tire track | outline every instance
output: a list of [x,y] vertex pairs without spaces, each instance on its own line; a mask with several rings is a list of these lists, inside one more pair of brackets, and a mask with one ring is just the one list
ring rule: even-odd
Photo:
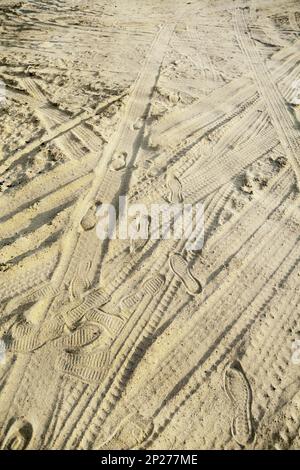
[[286,102],[280,93],[274,81],[273,77],[269,72],[254,44],[245,19],[245,13],[243,9],[236,9],[234,17],[237,39],[244,54],[248,61],[249,67],[255,78],[259,89],[269,113],[273,125],[277,133],[282,146],[287,155],[299,182],[300,176],[300,162],[299,158],[300,152],[299,135],[295,128],[293,119],[287,108]]

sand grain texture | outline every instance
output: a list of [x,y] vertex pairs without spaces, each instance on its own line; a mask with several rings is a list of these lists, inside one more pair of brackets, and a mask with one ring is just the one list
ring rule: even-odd
[[[0,1],[0,329],[0,449],[296,449],[300,447],[300,367],[297,346],[300,342],[300,9],[298,0],[194,0],[187,2],[175,0],[94,0]],[[130,204],[204,204],[204,248],[190,252],[184,239],[126,238],[100,241],[97,230],[98,212],[103,203],[116,204],[119,195],[127,195]],[[135,218],[134,225],[150,234],[153,221],[148,215]]]

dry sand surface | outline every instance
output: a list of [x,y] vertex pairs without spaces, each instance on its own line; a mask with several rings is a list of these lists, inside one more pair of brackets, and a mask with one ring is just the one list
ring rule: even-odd
[[[300,174],[300,6],[297,0],[56,0],[0,1],[0,136],[0,233],[0,448],[5,449],[290,449],[300,448],[300,303],[299,296],[300,230],[299,190]],[[126,195],[131,204],[204,204],[205,238],[202,250],[189,250],[185,238],[99,240],[97,211],[104,203],[116,204],[119,195]],[[147,230],[153,219],[147,218]]]

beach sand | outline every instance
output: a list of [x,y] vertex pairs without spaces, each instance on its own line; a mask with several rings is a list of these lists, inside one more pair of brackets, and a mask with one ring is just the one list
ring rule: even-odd
[[[300,178],[300,9],[297,0],[96,0],[0,1],[0,339],[0,449],[295,449],[300,447],[300,230],[299,182]],[[185,204],[204,209],[204,246],[191,248],[186,237],[152,237],[153,207],[181,207]],[[129,207],[138,204],[150,213],[129,215],[131,226],[143,227],[149,236],[136,240],[133,235],[100,240],[101,211],[106,205],[117,207],[119,196],[126,196]],[[115,230],[122,221],[117,208]]]

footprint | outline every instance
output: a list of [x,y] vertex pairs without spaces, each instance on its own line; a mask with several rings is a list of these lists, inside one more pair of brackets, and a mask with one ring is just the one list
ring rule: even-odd
[[84,216],[81,221],[81,227],[82,227],[85,232],[94,228],[97,222],[96,213],[96,206],[94,205],[90,207]]
[[158,275],[149,278],[143,283],[142,288],[143,295],[150,295],[152,296],[157,294],[164,284],[165,282],[165,277],[160,274],[156,274]]
[[[94,341],[100,334],[98,327],[92,325],[88,328],[84,328],[78,329],[81,319],[94,308],[100,307],[109,301],[109,297],[103,289],[97,288],[88,292],[86,296],[82,299],[73,301],[62,308],[61,312],[55,316],[45,320],[42,325],[36,325],[30,322],[23,321],[13,324],[8,335],[5,339],[7,350],[15,352],[31,352],[41,347],[46,343],[64,337],[70,347]],[[67,337],[67,339],[63,336],[66,328],[69,334],[76,330],[73,335]]]
[[176,253],[171,255],[169,259],[170,266],[174,274],[179,277],[179,278],[183,283],[186,289],[190,295],[195,295],[201,293],[202,287],[199,281],[192,275],[187,262],[180,253]]
[[88,278],[88,276],[91,266],[91,261],[80,263],[77,269],[75,274],[70,283],[69,290],[70,299],[73,301],[81,298],[84,293],[90,288],[91,284]]
[[25,450],[30,442],[32,438],[33,433],[33,429],[31,423],[22,418],[18,418],[11,425],[6,436],[3,441],[1,448],[3,450]]
[[136,292],[125,297],[120,301],[120,306],[121,310],[126,309],[131,309],[135,307],[142,299],[144,295],[152,296],[156,295],[165,283],[165,278],[162,274],[158,274],[145,280],[141,287],[141,289]]
[[101,335],[103,330],[99,324],[99,326],[95,324],[91,323],[85,323],[80,326],[74,331],[69,331],[68,334],[60,338],[58,342],[60,346],[67,350],[71,352],[79,349],[87,345],[94,343]]
[[108,372],[108,368],[110,361],[110,356],[109,351],[101,350],[95,350],[95,351],[87,354],[78,352],[79,353],[65,351],[58,356],[56,361],[55,368],[58,371],[81,380],[84,382],[89,383],[101,382],[106,376]]
[[71,330],[75,329],[82,318],[85,314],[87,309],[84,303],[84,300],[80,299],[77,299],[73,300],[62,308],[61,313],[64,322],[67,327]]
[[89,311],[94,308],[98,308],[106,304],[110,300],[110,296],[100,287],[99,288],[93,289],[87,292],[83,298],[74,300],[70,303],[63,307],[61,314],[63,317],[64,321],[70,330],[76,327],[84,315]]
[[128,309],[130,309],[129,310],[133,308],[142,300],[142,296],[141,292],[139,292],[137,293],[131,294],[122,298],[120,302],[120,306],[121,310]]
[[182,187],[181,183],[177,177],[172,173],[168,173],[166,178],[166,182],[169,192],[167,198],[167,200],[171,203],[179,203],[183,202],[182,189]]
[[138,413],[130,414],[122,420],[114,432],[103,442],[96,445],[97,449],[103,449],[125,450],[134,448],[141,445],[153,432],[154,428],[153,422],[151,419],[147,419],[143,417]]
[[253,439],[253,431],[251,411],[252,394],[250,385],[246,377],[241,365],[238,361],[232,361],[226,368],[224,374],[224,388],[227,395],[232,403],[234,414],[231,426],[231,430],[232,436],[236,442],[242,446],[249,444]]
[[111,337],[115,337],[122,329],[124,325],[124,319],[123,319],[117,315],[105,312],[99,308],[100,309],[93,309],[88,312],[85,316],[86,320],[100,325],[100,326],[104,327]]
[[115,171],[118,171],[126,167],[127,152],[122,152],[122,153],[115,157],[113,159],[110,165],[111,169]]
[[16,323],[13,325],[6,340],[7,350],[14,352],[31,352],[39,348],[49,341],[52,341],[59,337],[63,334],[63,322],[62,317],[59,315],[53,318],[45,320],[42,326],[31,323],[24,320]]

